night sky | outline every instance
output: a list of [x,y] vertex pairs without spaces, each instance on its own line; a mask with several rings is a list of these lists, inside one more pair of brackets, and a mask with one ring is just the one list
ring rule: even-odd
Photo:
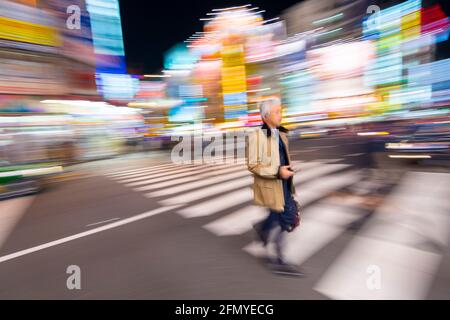
[[163,54],[174,45],[185,40],[196,31],[202,31],[203,22],[200,18],[206,17],[206,13],[216,8],[222,8],[247,4],[249,3],[267,11],[262,15],[266,20],[277,16],[285,9],[301,1],[298,0],[272,0],[246,1],[194,0],[156,0],[119,0],[121,11],[122,25],[128,71],[132,73],[154,73],[160,71],[163,66]]
[[[119,0],[121,12],[122,25],[128,71],[133,74],[156,73],[163,68],[163,54],[174,45],[186,39],[196,31],[202,31],[203,22],[198,18],[206,17],[206,13],[215,8],[222,8],[241,5],[249,3],[267,11],[262,15],[266,20],[280,15],[283,11],[301,0],[260,0],[250,1],[192,0]],[[449,58],[450,46],[450,40],[438,45],[438,59]],[[440,2],[448,17],[450,14],[447,0],[424,0],[425,6]],[[391,0],[374,1],[380,4],[403,2]]]

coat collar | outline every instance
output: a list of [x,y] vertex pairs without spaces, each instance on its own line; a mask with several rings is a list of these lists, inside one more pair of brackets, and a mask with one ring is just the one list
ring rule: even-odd
[[[268,137],[270,137],[272,132],[268,125],[264,122],[263,121],[263,126],[262,124],[261,128],[263,131],[267,136]],[[287,133],[288,131],[289,130],[282,126],[278,126],[277,128],[280,132]]]

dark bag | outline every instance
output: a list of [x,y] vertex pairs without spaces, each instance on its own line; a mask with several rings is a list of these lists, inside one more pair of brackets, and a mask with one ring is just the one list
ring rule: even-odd
[[286,229],[287,232],[291,232],[295,230],[300,224],[301,219],[300,214],[300,205],[294,198],[294,208],[295,210],[294,215]]
[[297,209],[297,216],[295,224],[295,227],[294,228],[298,227],[300,225],[301,219],[300,208],[300,204],[295,200],[294,199]]

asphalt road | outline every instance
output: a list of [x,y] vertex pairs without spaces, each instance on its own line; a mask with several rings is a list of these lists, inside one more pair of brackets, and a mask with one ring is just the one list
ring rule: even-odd
[[[73,174],[36,195],[0,201],[0,299],[354,299],[402,298],[407,299],[450,299],[450,258],[448,246],[450,226],[448,199],[450,187],[447,170],[443,168],[406,167],[395,164],[370,171],[363,170],[368,163],[364,142],[342,139],[315,139],[292,143],[292,153],[297,171],[298,198],[303,205],[303,221],[301,227],[285,238],[286,257],[305,271],[305,279],[274,275],[263,261],[265,252],[256,241],[251,226],[267,213],[251,204],[251,178],[242,164],[208,165],[172,165],[166,152],[152,152],[87,163],[72,168]],[[79,267],[81,289],[69,289],[67,283],[74,279],[66,272],[71,265]],[[380,278],[373,283],[373,270],[379,273]]]

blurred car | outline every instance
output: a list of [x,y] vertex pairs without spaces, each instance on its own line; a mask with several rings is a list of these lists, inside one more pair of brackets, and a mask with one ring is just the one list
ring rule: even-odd
[[306,139],[313,138],[323,137],[328,135],[328,129],[315,126],[301,126],[296,128],[289,131],[289,136],[296,138]]
[[58,175],[63,172],[63,167],[57,163],[40,163],[38,164],[31,164],[3,166],[0,167],[0,200],[8,198],[36,193],[43,189],[48,180]]
[[416,125],[412,134],[400,134],[391,136],[389,140],[385,145],[386,151],[389,151],[389,158],[408,159],[427,159],[449,161],[450,164],[450,123],[442,123],[428,123]]

